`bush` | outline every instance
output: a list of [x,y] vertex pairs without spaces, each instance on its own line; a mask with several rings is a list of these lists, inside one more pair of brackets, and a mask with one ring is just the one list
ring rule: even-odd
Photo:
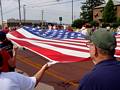
[[118,25],[120,25],[120,17],[118,17],[117,20]]
[[92,26],[99,26],[99,23],[96,21],[91,21],[90,24]]
[[120,25],[117,23],[113,23],[112,22],[111,27],[116,28]]
[[102,28],[107,28],[105,27],[109,26],[111,25],[107,23],[103,23],[102,26]]

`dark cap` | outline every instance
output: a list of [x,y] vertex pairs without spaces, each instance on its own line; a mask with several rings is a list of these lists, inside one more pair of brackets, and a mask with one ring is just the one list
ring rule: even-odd
[[90,37],[91,42],[92,42],[98,47],[105,50],[110,50],[110,51],[114,49],[115,49],[117,42],[116,44],[116,39],[114,35],[110,32],[105,29],[99,29],[94,32],[93,33]]
[[0,41],[4,41],[6,38],[6,33],[2,31],[0,31]]

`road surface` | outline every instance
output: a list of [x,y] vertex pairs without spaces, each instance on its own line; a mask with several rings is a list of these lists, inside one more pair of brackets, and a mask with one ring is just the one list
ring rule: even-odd
[[[93,65],[92,61],[86,61],[84,62],[68,63],[61,63],[53,65],[50,69],[46,71],[41,81],[42,83],[42,84],[46,84],[51,86],[53,87],[50,87],[48,86],[49,89],[47,89],[42,85],[43,86],[43,90],[50,90],[50,88],[54,88],[54,90],[77,90],[77,89],[79,85],[79,80],[88,72],[92,69]],[[31,76],[35,74],[42,66],[43,65],[49,61],[44,58],[26,49],[27,50],[18,50],[17,59],[17,68],[21,70],[27,74],[27,75]],[[40,83],[36,89],[36,90],[40,90],[41,85]]]

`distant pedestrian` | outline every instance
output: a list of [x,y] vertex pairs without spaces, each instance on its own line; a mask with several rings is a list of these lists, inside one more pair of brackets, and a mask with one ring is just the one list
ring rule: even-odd
[[70,26],[68,26],[66,30],[70,32],[73,32],[73,28]]
[[88,45],[86,46],[88,46],[90,50],[89,49],[91,57],[91,58],[93,62],[95,65],[95,66],[92,71],[85,76],[83,78],[80,83],[80,85],[79,90],[120,90],[120,62],[116,60],[116,58],[114,57],[116,45],[117,45],[116,43],[116,39],[112,34],[112,33],[102,29],[103,30],[98,30],[94,32],[93,33],[91,37],[90,38],[90,42],[86,44]]
[[108,31],[110,31],[111,27],[109,26],[107,26],[106,29]]
[[88,31],[86,27],[84,25],[80,30],[83,35],[87,36],[88,35]]
[[52,30],[54,28],[50,25],[48,25],[48,30]]
[[92,32],[93,32],[97,29],[96,28],[94,25],[92,28]]
[[120,34],[120,25],[117,29],[117,32],[115,33]]
[[57,30],[55,29],[57,28],[55,24],[53,27],[53,30]]

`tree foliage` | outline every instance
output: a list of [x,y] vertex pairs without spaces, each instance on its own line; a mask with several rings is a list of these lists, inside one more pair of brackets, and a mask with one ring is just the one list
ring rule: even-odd
[[75,19],[72,25],[72,27],[80,28],[85,24],[84,20],[80,19],[76,19],[76,21]]
[[91,21],[90,24],[92,26],[99,26],[99,23],[96,21]]
[[97,6],[101,5],[101,4],[105,3],[105,0],[86,0],[85,4],[84,2],[81,8],[82,12],[80,14],[82,18],[83,19],[89,22],[93,20],[93,9]]
[[113,1],[111,0],[109,0],[105,7],[104,6],[103,14],[102,19],[103,17],[103,22],[106,23],[111,23],[116,21],[116,12]]
[[119,26],[120,24],[120,17],[117,17],[117,22]]

